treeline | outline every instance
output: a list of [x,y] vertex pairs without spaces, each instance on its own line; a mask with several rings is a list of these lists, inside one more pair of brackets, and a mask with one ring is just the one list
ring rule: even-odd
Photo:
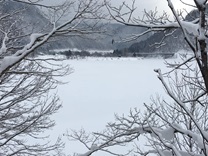
[[63,55],[68,59],[78,58],[91,57],[118,57],[120,56],[114,53],[108,52],[92,52],[94,53],[84,50],[80,51],[76,51],[66,50],[65,51],[55,52],[56,51],[52,51],[51,50],[50,55]]
[[68,59],[82,58],[89,57],[161,57],[168,58],[173,56],[175,54],[173,53],[168,54],[164,53],[141,53],[129,52],[127,48],[126,49],[120,50],[115,50],[112,52],[93,52],[93,53],[88,51],[82,50],[84,51],[74,51],[68,50],[56,52],[54,51],[52,51],[48,54],[53,55],[62,55],[66,57]]

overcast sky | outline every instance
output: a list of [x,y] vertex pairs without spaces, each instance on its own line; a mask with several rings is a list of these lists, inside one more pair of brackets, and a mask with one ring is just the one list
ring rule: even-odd
[[[144,9],[149,10],[155,10],[156,7],[157,9],[157,11],[161,12],[165,11],[171,14],[171,11],[169,7],[168,6],[167,0],[136,0],[136,2],[135,6],[137,7],[137,11],[140,15],[143,14]],[[182,9],[186,8],[189,11],[193,9],[193,8],[188,7],[184,5],[179,1],[181,0],[172,0],[172,4],[173,3],[175,8],[178,9]],[[111,3],[116,6],[117,6],[123,2],[124,0],[111,0]],[[193,0],[183,0],[184,2],[189,3]],[[133,1],[131,0],[125,0],[127,3],[131,3]]]
[[[165,11],[171,14],[171,12],[167,4],[167,0],[136,0],[136,2],[135,6],[137,7],[137,11],[138,15],[142,16],[144,9],[149,10],[155,10],[156,7],[158,12],[159,11],[161,14],[164,10]],[[174,3],[175,8],[180,9],[186,8],[188,12],[194,8],[187,7],[180,2],[180,0],[172,0],[173,5]],[[114,6],[118,6],[122,4],[123,1],[130,4],[133,1],[131,0],[110,0],[112,5]],[[67,0],[43,0],[50,4],[55,3],[59,3]],[[184,2],[189,3],[193,0],[183,0]],[[104,0],[100,0],[98,1],[102,1]]]

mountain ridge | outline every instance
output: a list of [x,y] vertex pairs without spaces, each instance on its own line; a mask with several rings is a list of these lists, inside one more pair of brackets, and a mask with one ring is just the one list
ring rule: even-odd
[[[133,53],[150,53],[150,54],[159,52],[168,53],[174,53],[179,51],[180,50],[187,50],[187,51],[191,50],[189,46],[184,39],[184,36],[182,30],[178,28],[178,29],[169,30],[158,32],[155,33],[148,38],[144,40],[137,42],[133,43],[133,44],[126,48],[114,51],[118,54],[121,55],[124,53],[131,53],[133,56]],[[199,12],[196,10],[192,10],[186,15],[185,20],[186,21],[191,21],[199,17]],[[208,5],[206,5],[206,12],[208,15]],[[169,34],[171,35],[166,35]]]
[[[76,36],[72,37],[57,37],[37,49],[37,51],[47,52],[56,49],[74,49],[74,48],[82,50],[90,49],[97,50],[111,50],[124,48],[129,46],[135,42],[135,41],[123,43],[116,43],[112,44],[112,40],[120,40],[121,38],[125,38],[129,35],[142,32],[145,28],[141,28],[129,27],[121,24],[113,23],[109,23],[105,25],[104,29],[108,30],[107,34],[91,34],[85,38]],[[0,7],[0,14],[12,14],[14,11],[21,10],[17,15],[12,16],[10,20],[10,24],[17,21],[15,29],[21,29],[18,31],[18,35],[22,35],[31,33],[42,32],[47,32],[49,28],[52,28],[52,24],[36,6],[32,5],[28,5],[24,3],[20,3],[12,1],[4,1]],[[26,44],[28,41],[28,36],[18,41],[18,44]],[[148,35],[136,41],[141,41],[149,37]],[[9,27],[3,24],[2,24],[1,22],[0,27]],[[0,41],[3,37],[3,33],[0,37]]]

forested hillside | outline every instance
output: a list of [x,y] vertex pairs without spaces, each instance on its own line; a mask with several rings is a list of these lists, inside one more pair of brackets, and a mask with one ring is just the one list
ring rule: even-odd
[[[132,45],[127,48],[120,50],[114,51],[117,53],[121,55],[127,53],[136,53],[155,53],[160,52],[169,53],[173,53],[183,49],[186,50],[190,50],[189,47],[185,41],[181,30],[179,29],[173,29],[171,30],[156,32],[151,36],[145,40],[141,40],[143,41],[133,43]],[[190,12],[185,18],[186,21],[190,21],[199,17],[199,14],[197,10],[194,10]],[[208,12],[208,6],[206,6],[207,14]]]
[[[116,43],[112,44],[113,41],[119,41],[122,39],[124,39],[133,34],[142,32],[145,28],[132,27],[128,27],[124,25],[114,23],[110,23],[106,24],[100,23],[100,25],[104,25],[100,28],[103,33],[79,36],[73,36],[57,37],[38,49],[39,51],[44,52],[55,49],[70,49],[89,50],[93,49],[100,50],[106,50],[121,49],[129,46],[136,41],[126,42]],[[0,27],[7,31],[8,26],[11,26],[11,28],[16,30],[15,32],[21,35],[27,35],[21,39],[23,40],[17,43],[21,46],[21,42],[26,42],[28,41],[27,37],[29,36],[29,32],[32,33],[44,32],[47,31],[48,27],[52,27],[51,21],[46,17],[40,9],[33,5],[27,5],[23,3],[20,3],[12,1],[7,1],[0,6],[0,13],[3,14],[7,13],[8,14],[14,13],[16,16],[12,16],[10,20],[5,21],[1,22]],[[142,38],[138,39],[137,41],[141,41],[149,37],[149,35],[147,35]]]

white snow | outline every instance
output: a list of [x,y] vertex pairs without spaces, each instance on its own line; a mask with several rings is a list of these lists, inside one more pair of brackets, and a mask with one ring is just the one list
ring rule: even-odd
[[17,56],[8,56],[4,57],[5,58],[1,61],[0,68],[0,72],[1,72],[7,68],[7,67],[11,66],[14,62],[18,61],[19,57]]
[[188,33],[194,35],[195,36],[199,36],[199,28],[198,24],[190,23],[192,22],[181,21],[182,26],[185,28]]
[[[76,60],[67,60],[63,63],[68,63],[74,68],[75,72],[67,77],[63,77],[62,81],[68,81],[68,84],[58,87],[58,93],[63,103],[63,108],[54,117],[57,124],[51,133],[54,138],[66,132],[66,130],[79,130],[83,127],[86,131],[95,132],[103,130],[107,122],[114,121],[114,114],[129,114],[129,110],[136,107],[142,110],[143,106],[143,103],[149,103],[151,95],[159,94],[160,95],[165,95],[162,85],[158,79],[156,74],[153,70],[160,67],[163,71],[167,70],[164,64],[164,60],[160,58],[156,59],[152,58],[151,59],[131,58],[86,58],[88,59]],[[71,154],[74,152],[85,153],[86,149],[78,143],[74,142],[69,142],[66,138],[66,151]],[[174,61],[174,59],[170,59],[169,61]],[[99,151],[98,154],[100,156]]]
[[7,50],[6,42],[7,42],[9,38],[8,37],[6,32],[5,35],[3,39],[2,44],[0,50],[0,54],[5,53]]
[[[131,108],[135,108],[143,110],[143,103],[147,104],[151,102],[150,99],[152,95],[158,94],[166,98],[167,96],[160,81],[158,80],[157,75],[153,70],[165,72],[170,69],[165,68],[164,60],[160,58],[151,58],[147,59],[137,58],[88,58],[84,59],[65,60],[63,63],[68,64],[73,68],[75,72],[69,75],[60,79],[69,83],[58,87],[58,93],[63,104],[63,108],[55,115],[52,117],[56,120],[56,125],[51,132],[50,130],[46,133],[51,135],[51,140],[55,140],[59,136],[63,136],[63,140],[66,144],[65,152],[68,154],[79,153],[84,156],[98,148],[96,142],[92,145],[87,145],[91,148],[87,150],[81,143],[70,141],[63,135],[68,131],[74,130],[78,131],[83,128],[88,132],[97,132],[102,131],[107,123],[114,120],[114,114],[124,115],[128,115]],[[182,133],[188,136],[191,136],[201,149],[204,148],[202,139],[198,134],[184,129],[177,124],[173,124],[165,129],[158,129],[154,128],[155,133],[166,141],[171,141],[174,136],[174,129],[178,132]],[[179,52],[174,58],[166,60],[169,62],[178,62],[181,60],[176,57],[180,54],[190,57],[190,54],[186,52]],[[120,148],[115,146],[115,151],[120,151],[124,152],[128,150],[128,146]],[[107,153],[97,152],[93,156],[107,156]],[[145,143],[144,138],[139,138],[139,142]],[[203,131],[204,134],[207,138],[208,132]],[[166,150],[163,155],[168,155]],[[173,147],[169,144],[167,145]]]
[[40,33],[34,33],[30,35],[30,42],[25,46],[27,47],[31,47],[32,45],[33,44],[34,44],[36,39],[44,35]]
[[[173,124],[172,126],[180,132],[187,136],[191,136],[191,137],[197,144],[199,148],[204,149],[204,145],[203,141],[202,136],[193,132],[192,131],[183,129],[179,124]],[[202,132],[204,133],[205,137],[207,137],[207,133],[203,131]]]

